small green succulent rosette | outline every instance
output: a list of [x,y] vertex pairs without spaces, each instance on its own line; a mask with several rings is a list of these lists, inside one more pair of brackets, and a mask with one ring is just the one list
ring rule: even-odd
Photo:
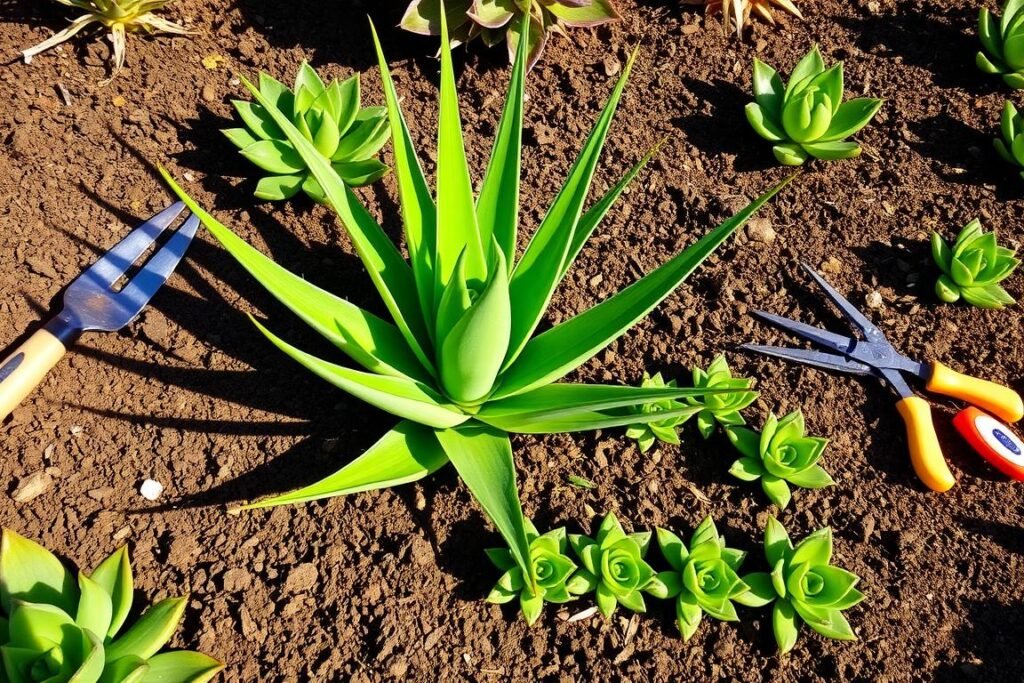
[[746,555],[744,551],[728,548],[718,532],[710,515],[696,528],[688,547],[674,532],[657,527],[657,539],[662,555],[672,569],[658,573],[650,592],[660,599],[675,599],[676,605],[677,625],[684,640],[689,640],[697,630],[705,614],[722,621],[739,621],[733,601],[748,591],[749,587],[740,579],[737,572]]
[[979,36],[983,49],[976,54],[976,63],[979,69],[986,73],[1000,75],[1005,83],[1015,89],[1024,89],[1024,0],[1006,0],[1003,5],[1001,17],[996,17],[986,8],[981,9],[979,15]]
[[1024,120],[1012,102],[1006,101],[1001,118],[1000,137],[994,139],[993,144],[1000,157],[1008,163],[1020,169],[1020,175],[1024,179]]
[[757,572],[742,577],[751,590],[735,598],[737,602],[750,607],[761,607],[773,603],[773,631],[780,652],[787,652],[793,648],[798,637],[801,620],[805,622],[816,632],[826,637],[841,640],[856,640],[856,636],[842,612],[862,601],[865,596],[855,587],[860,578],[851,572],[831,565],[833,542],[831,528],[822,528],[810,534],[794,547],[786,530],[776,518],[770,516],[765,531],[765,556],[772,569],[771,573]]
[[933,259],[942,272],[936,283],[935,290],[938,297],[949,304],[961,299],[974,306],[987,309],[999,309],[1016,302],[999,283],[1009,277],[1020,264],[1015,251],[998,245],[995,233],[984,233],[980,221],[976,218],[963,228],[951,247],[938,233],[932,232],[931,245]]
[[733,376],[724,355],[720,355],[710,365],[706,371],[698,367],[692,369],[694,387],[716,390],[729,390],[729,393],[713,393],[701,398],[691,397],[684,399],[687,404],[700,407],[697,417],[697,425],[702,436],[707,439],[713,434],[716,423],[726,428],[746,424],[740,411],[750,406],[758,397],[758,393],[751,390],[753,383],[752,379]]
[[[361,108],[359,74],[327,85],[308,63],[302,62],[293,91],[264,72],[259,75],[259,92],[287,117],[320,154],[331,160],[331,165],[348,187],[366,186],[380,178],[389,170],[376,156],[389,138],[390,131],[385,107]],[[264,106],[253,102],[234,100],[233,104],[246,127],[227,129],[222,131],[249,161],[270,174],[259,181],[254,196],[271,201],[291,199],[302,190],[317,203],[325,203],[326,195],[301,156]]]
[[662,592],[661,588],[651,584],[657,581],[655,572],[644,559],[651,541],[651,532],[627,534],[614,514],[610,512],[601,522],[595,539],[581,535],[569,534],[569,543],[582,564],[573,578],[573,587],[579,594],[595,591],[598,609],[605,618],[609,618],[619,604],[635,612],[646,612],[646,607],[643,592]]
[[36,543],[5,528],[0,545],[0,682],[9,683],[202,683],[211,680],[224,666],[219,662],[199,652],[179,651],[159,653],[175,632],[183,616],[188,599],[184,597],[166,599],[147,609],[133,625],[123,630],[134,600],[133,576],[127,551],[123,546],[102,562],[91,574],[79,573],[76,578],[54,555]]
[[866,127],[884,102],[878,99],[859,98],[843,103],[844,81],[842,61],[827,70],[817,44],[796,66],[786,86],[773,68],[755,58],[753,70],[753,86],[755,101],[746,105],[747,120],[758,135],[774,144],[773,153],[780,164],[798,167],[811,157],[823,160],[851,159],[861,155],[861,146],[845,139]]
[[786,415],[780,420],[770,413],[761,434],[744,427],[734,427],[728,430],[729,438],[742,456],[730,468],[730,473],[741,480],[750,482],[760,480],[764,491],[771,501],[781,508],[785,508],[791,500],[790,484],[803,488],[818,489],[834,485],[833,479],[818,463],[828,442],[825,438],[805,436],[805,426],[802,413],[799,409]]
[[532,588],[508,548],[492,548],[485,551],[492,563],[504,573],[486,599],[490,603],[505,604],[519,597],[521,610],[528,625],[533,625],[539,618],[545,602],[562,604],[587,591],[583,582],[571,580],[578,567],[567,554],[567,536],[564,528],[554,529],[541,535],[530,520],[526,520],[526,532],[530,550],[530,561],[536,588]]
[[[628,426],[626,436],[637,441],[640,452],[645,453],[653,447],[656,441],[674,445],[679,445],[678,427],[691,417],[692,413],[678,414],[678,411],[685,409],[687,404],[677,400],[666,399],[661,401],[645,404],[637,410],[637,414],[648,415],[664,412],[677,413],[660,421],[642,423]],[[678,383],[674,380],[666,382],[660,372],[651,377],[645,372],[641,385],[642,388],[663,388],[676,387]]]

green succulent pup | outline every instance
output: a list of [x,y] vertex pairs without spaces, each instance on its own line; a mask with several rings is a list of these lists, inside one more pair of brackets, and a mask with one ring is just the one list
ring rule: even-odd
[[4,528],[0,542],[0,658],[3,664],[0,680],[5,683],[201,683],[212,679],[224,665],[199,652],[175,651],[160,653],[181,622],[188,598],[166,598],[145,611],[133,625],[124,628],[134,600],[132,571],[126,547],[115,551],[90,574],[69,572],[55,556],[38,544]]
[[[385,107],[361,108],[360,81],[358,73],[344,81],[335,81],[327,86],[310,64],[303,62],[299,70],[293,91],[263,72],[259,77],[259,93],[273,106],[286,116],[307,141],[321,154],[330,160],[333,169],[350,188],[371,184],[384,175],[388,168],[375,157],[391,136]],[[236,100],[232,102],[246,127],[223,130],[230,141],[240,149],[243,156],[270,175],[260,180],[255,193],[258,198],[272,201],[290,199],[302,190],[316,202],[325,203],[326,195],[301,155],[265,107],[258,103]]]
[[[641,453],[647,453],[657,440],[668,444],[679,445],[678,427],[688,419],[697,409],[687,412],[685,404],[678,400],[667,399],[643,405],[637,411],[639,415],[651,416],[660,413],[666,413],[672,416],[659,420],[630,425],[626,432],[626,436],[637,441]],[[676,388],[678,383],[674,380],[666,382],[659,371],[653,377],[645,374],[640,388]]]
[[987,8],[981,8],[979,16],[979,36],[984,49],[976,54],[976,65],[985,73],[1001,75],[1004,82],[1014,89],[1024,89],[1024,0],[1006,0],[1003,5],[1001,18],[993,16]]
[[859,98],[843,103],[844,82],[842,61],[826,70],[820,51],[816,45],[795,67],[786,86],[774,69],[755,58],[753,70],[753,86],[755,101],[746,106],[746,116],[753,129],[763,138],[774,143],[773,152],[780,164],[797,167],[811,157],[824,160],[850,159],[861,155],[859,144],[845,140],[866,126],[882,105],[882,99]]
[[1000,136],[993,140],[994,147],[1001,158],[1020,169],[1020,175],[1024,179],[1024,120],[1012,102],[1006,101],[1001,118]]
[[726,428],[746,424],[740,412],[751,405],[758,397],[758,393],[751,390],[753,379],[733,376],[724,355],[719,355],[709,366],[706,371],[698,367],[693,368],[693,386],[697,388],[720,391],[731,390],[725,393],[711,393],[703,397],[692,397],[683,400],[687,403],[700,408],[697,418],[698,429],[705,439],[710,438],[717,423]]
[[646,606],[642,592],[663,593],[663,588],[657,585],[655,572],[644,559],[650,544],[651,532],[627,534],[613,513],[608,513],[601,523],[595,538],[579,535],[569,535],[569,542],[583,566],[577,571],[575,588],[581,592],[596,591],[596,601],[600,612],[606,619],[612,615],[619,604],[635,612],[646,612]]
[[984,233],[980,221],[976,218],[962,229],[952,247],[936,231],[931,234],[931,244],[933,259],[943,273],[936,282],[935,290],[940,299],[950,304],[962,298],[968,303],[979,308],[998,309],[1016,302],[999,283],[1009,277],[1021,262],[1015,256],[1015,251],[998,245],[995,233]]

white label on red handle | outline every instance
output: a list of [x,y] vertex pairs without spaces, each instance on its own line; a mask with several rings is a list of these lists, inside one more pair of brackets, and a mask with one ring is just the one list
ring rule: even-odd
[[1018,466],[1024,467],[1024,443],[1004,425],[995,419],[987,415],[978,415],[975,420],[975,425],[979,433],[987,445],[1004,459]]

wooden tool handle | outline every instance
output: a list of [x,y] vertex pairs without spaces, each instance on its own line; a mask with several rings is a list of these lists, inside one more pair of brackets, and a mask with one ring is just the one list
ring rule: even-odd
[[897,409],[904,421],[907,432],[908,446],[913,467],[921,481],[932,490],[943,492],[952,488],[956,481],[946,462],[933,425],[930,406],[924,399],[914,396],[903,399],[896,404]]
[[59,339],[46,329],[40,329],[19,347],[8,357],[0,362],[0,423],[33,391],[43,379],[47,373],[65,354],[67,349]]

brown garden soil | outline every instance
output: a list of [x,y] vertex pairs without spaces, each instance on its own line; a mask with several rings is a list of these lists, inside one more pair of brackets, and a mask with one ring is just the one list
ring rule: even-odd
[[[949,425],[958,405],[936,400],[936,427],[960,483],[947,494],[929,493],[914,478],[893,396],[878,384],[729,353],[735,368],[758,379],[761,398],[747,413],[758,427],[766,413],[803,408],[811,432],[832,438],[824,462],[838,483],[827,491],[799,491],[781,518],[797,537],[826,524],[835,530],[837,563],[861,575],[868,600],[849,612],[858,642],[828,642],[805,629],[794,652],[778,657],[765,611],[743,610],[740,625],[707,621],[688,644],[676,637],[671,607],[655,604],[648,615],[566,621],[588,603],[548,611],[532,630],[513,611],[481,601],[497,577],[482,551],[501,542],[450,468],[419,484],[315,504],[230,516],[226,504],[298,487],[333,471],[383,434],[395,421],[309,375],[274,349],[245,318],[253,312],[302,348],[334,358],[332,349],[263,291],[203,233],[178,272],[140,319],[120,333],[90,336],[0,428],[0,521],[87,568],[124,542],[133,550],[138,588],[149,599],[189,590],[191,604],[175,645],[201,649],[226,660],[225,680],[608,681],[742,680],[1020,680],[1021,672],[1024,489],[1003,479],[970,452]],[[654,267],[785,175],[743,119],[754,55],[786,70],[817,40],[828,59],[845,59],[849,94],[887,98],[878,120],[859,135],[866,151],[859,161],[811,165],[761,216],[647,319],[571,376],[578,381],[637,383],[646,369],[678,378],[747,340],[783,341],[748,315],[756,307],[826,325],[842,325],[797,269],[801,260],[818,267],[858,305],[882,296],[871,315],[900,348],[1024,390],[1024,346],[1018,307],[998,313],[936,303],[926,234],[936,228],[949,236],[976,215],[1014,246],[1024,238],[1021,179],[998,161],[989,143],[1007,90],[974,68],[976,2],[964,0],[816,0],[803,3],[808,18],[773,31],[761,25],[742,43],[676,1],[619,0],[624,22],[555,41],[530,79],[525,158],[524,234],[538,223],[634,43],[643,46],[596,184],[602,190],[659,139],[668,137],[663,151],[609,217],[559,291],[550,314],[554,323],[590,306]],[[303,201],[273,205],[254,201],[251,170],[220,134],[242,89],[232,78],[262,69],[289,78],[304,57],[333,77],[363,73],[365,101],[379,105],[381,94],[365,15],[377,20],[419,148],[433,150],[437,71],[436,42],[397,31],[403,2],[208,0],[176,3],[178,16],[198,31],[192,38],[131,39],[128,70],[106,86],[108,44],[81,38],[25,67],[16,54],[61,27],[69,11],[55,3],[0,1],[0,82],[0,345],[10,347],[58,304],[62,287],[133,224],[168,203],[168,193],[151,166],[166,164],[207,207],[282,264],[374,311],[382,309],[346,238],[324,209]],[[687,531],[712,513],[732,546],[755,549],[771,507],[758,489],[726,474],[734,453],[721,433],[705,442],[688,423],[681,447],[661,446],[644,456],[620,431],[514,439],[525,511],[540,524],[587,531],[595,515],[612,509],[638,527],[665,526]],[[489,151],[508,76],[504,53],[474,47],[458,54],[467,142],[476,178]],[[395,237],[400,232],[393,180],[359,193]],[[33,500],[16,502],[15,491],[33,474],[49,486]],[[168,487],[159,504],[147,503],[137,489],[150,476]],[[570,474],[596,481],[593,491],[569,486]],[[1007,289],[1024,294],[1024,278],[1015,276]],[[216,54],[225,60],[211,71],[201,61]],[[746,567],[764,567],[756,551]]]

